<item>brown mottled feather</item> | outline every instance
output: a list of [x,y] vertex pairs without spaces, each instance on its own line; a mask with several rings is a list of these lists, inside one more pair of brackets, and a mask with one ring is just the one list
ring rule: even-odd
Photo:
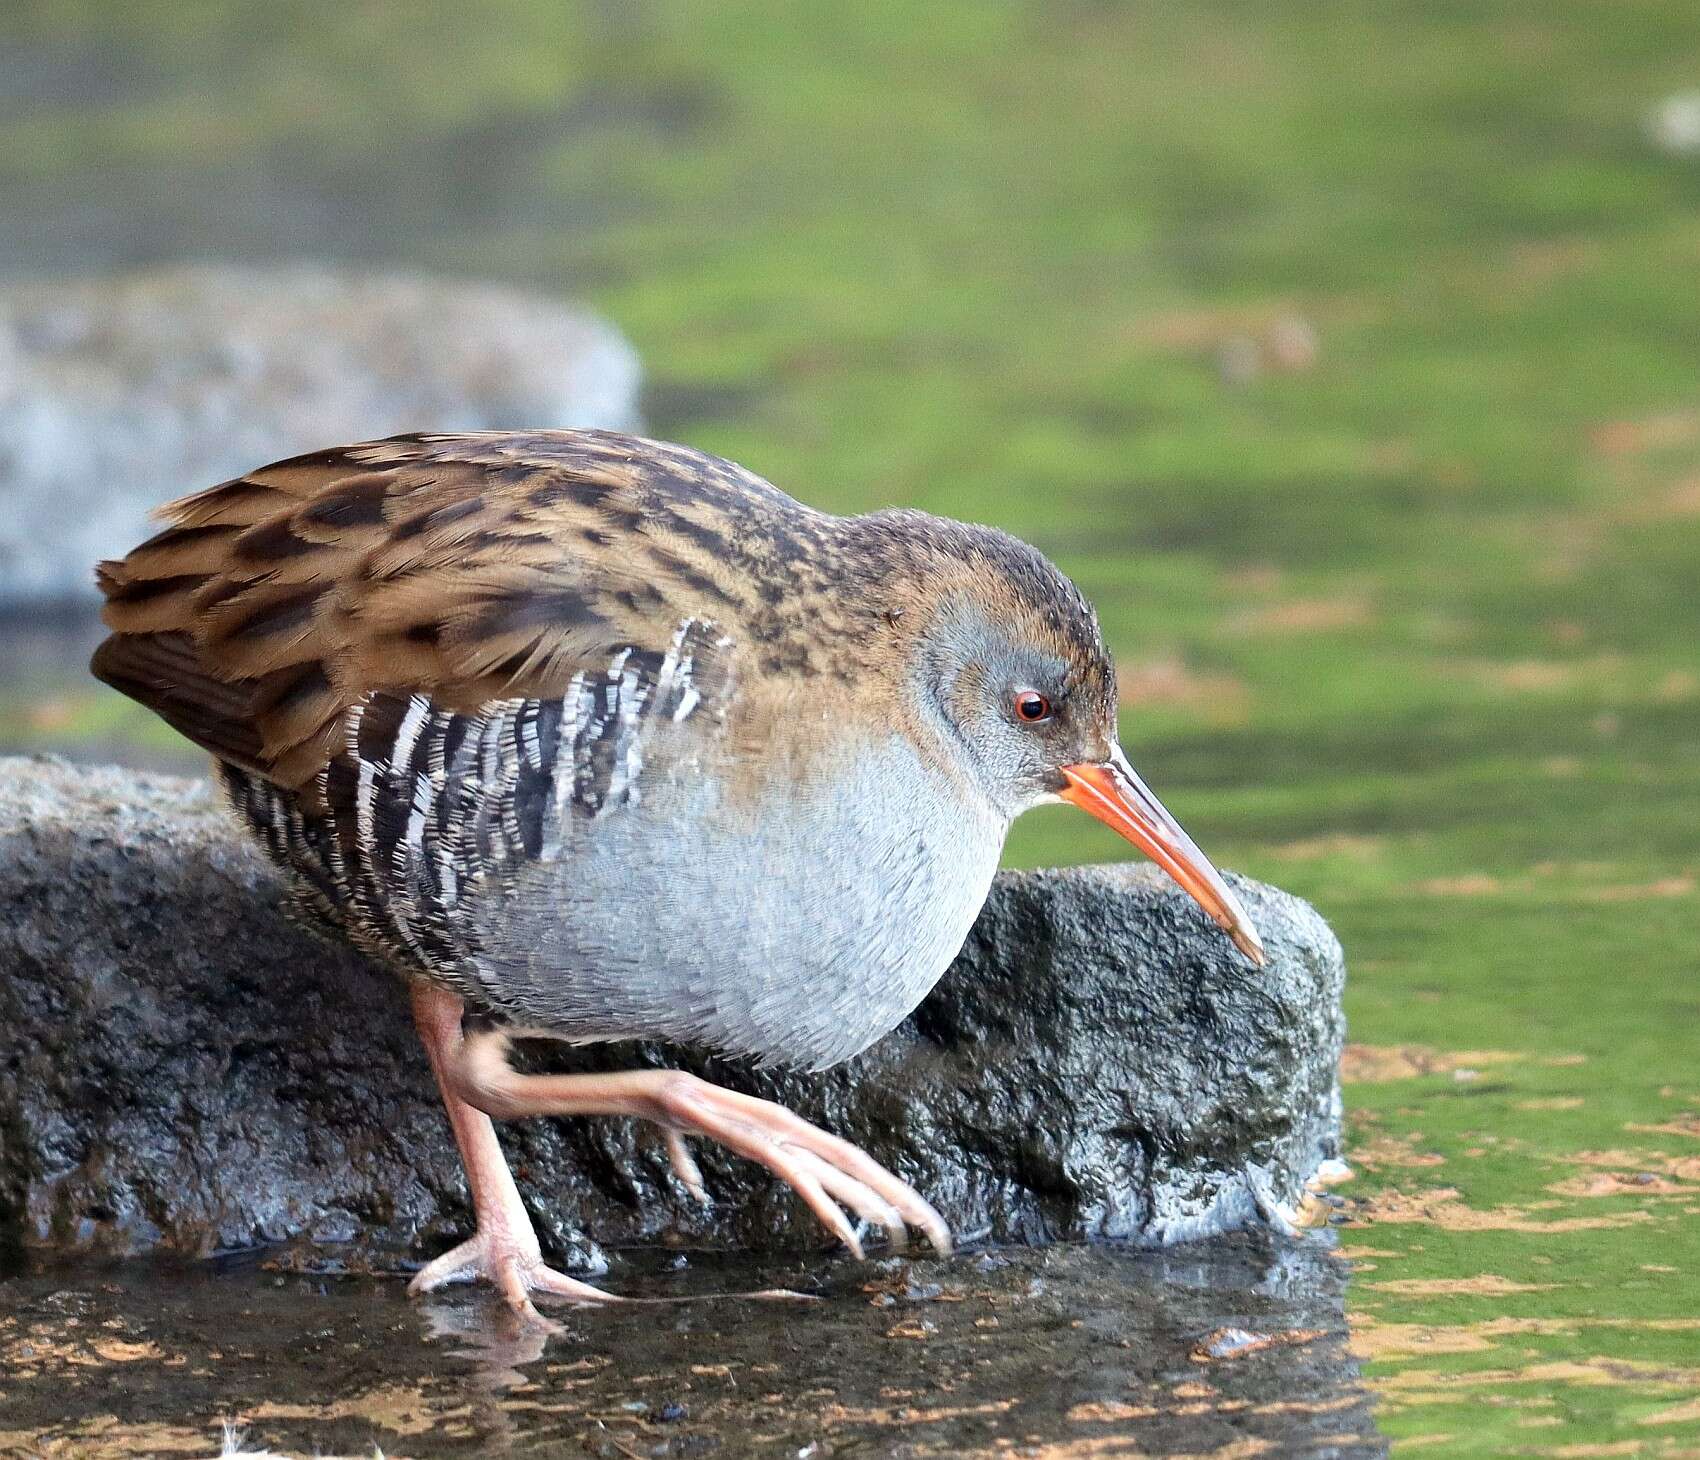
[[1054,575],[1031,550],[1001,535],[903,511],[845,520],[814,512],[738,466],[684,447],[601,431],[416,435],[316,452],[254,471],[162,508],[163,531],[98,572],[111,637],[96,652],[94,673],[151,707],[204,748],[312,798],[314,780],[339,751],[348,707],[371,693],[426,693],[442,708],[465,711],[506,696],[559,696],[578,669],[600,670],[620,648],[663,650],[684,618],[719,622],[735,642],[739,674],[773,686],[812,679],[820,724],[829,720],[833,696],[878,694],[903,663],[899,642],[919,631],[927,607],[954,584],[1057,639],[1059,650],[1087,667],[1101,661],[1078,626],[1095,624],[1083,602],[1051,603]]
[[502,696],[560,693],[574,672],[628,645],[664,648],[682,617],[714,614],[741,602],[708,553],[735,534],[734,519],[754,508],[802,518],[807,511],[758,479],[709,456],[609,433],[543,432],[401,438],[316,453],[259,470],[167,506],[164,531],[98,572],[113,636],[100,648],[94,672],[155,708],[193,739],[294,789],[306,788],[335,750],[346,708],[368,692],[425,689],[447,709],[468,709]]

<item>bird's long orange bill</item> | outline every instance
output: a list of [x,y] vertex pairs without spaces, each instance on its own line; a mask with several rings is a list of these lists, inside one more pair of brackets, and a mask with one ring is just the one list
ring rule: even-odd
[[1141,780],[1118,750],[1106,764],[1077,764],[1062,768],[1067,785],[1061,797],[1104,823],[1137,846],[1168,873],[1194,899],[1253,962],[1262,967],[1267,960],[1260,938],[1242,907],[1219,873]]

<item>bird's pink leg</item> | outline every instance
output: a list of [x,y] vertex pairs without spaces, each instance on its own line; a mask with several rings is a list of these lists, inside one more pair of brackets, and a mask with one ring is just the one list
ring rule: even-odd
[[950,1252],[949,1231],[939,1214],[917,1193],[853,1145],[814,1126],[774,1103],[730,1091],[679,1071],[649,1070],[601,1074],[525,1075],[512,1070],[507,1058],[507,1037],[500,1031],[485,1031],[454,1043],[451,1068],[439,1075],[445,1086],[472,1106],[500,1120],[545,1115],[609,1115],[635,1117],[657,1123],[668,1135],[668,1152],[684,1185],[699,1195],[702,1182],[680,1136],[686,1133],[707,1137],[768,1168],[795,1189],[821,1221],[859,1258],[862,1246],[840,1203],[868,1222],[881,1226],[901,1246],[908,1224],[923,1230],[941,1255]]
[[526,1318],[547,1325],[531,1303],[531,1292],[547,1293],[594,1304],[620,1301],[617,1297],[549,1268],[542,1260],[539,1242],[519,1195],[489,1116],[460,1098],[453,1074],[463,1059],[462,1002],[451,994],[422,982],[414,985],[412,1004],[415,1021],[437,1081],[467,1177],[475,1213],[475,1235],[428,1264],[411,1281],[408,1292],[419,1295],[449,1283],[485,1278],[495,1284],[511,1306]]

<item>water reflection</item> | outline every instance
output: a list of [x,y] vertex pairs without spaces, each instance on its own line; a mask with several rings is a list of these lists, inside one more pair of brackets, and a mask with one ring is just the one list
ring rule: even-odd
[[481,1455],[973,1455],[1088,1456],[1275,1453],[1361,1457],[1385,1452],[1344,1340],[1345,1265],[1322,1247],[1238,1238],[1161,1255],[1088,1247],[969,1255],[947,1262],[760,1262],[703,1255],[676,1271],[667,1255],[638,1255],[617,1264],[620,1288],[659,1297],[767,1286],[819,1289],[821,1303],[698,1302],[601,1310],[556,1309],[564,1331],[552,1338],[527,1329],[482,1291],[410,1304],[399,1280],[282,1274],[254,1261],[229,1265],[129,1262],[96,1271],[29,1269],[0,1284],[0,1454],[33,1448],[91,1456],[217,1453],[221,1423],[242,1425],[249,1445],[291,1454]]
[[500,1304],[471,1305],[447,1301],[435,1301],[421,1305],[420,1316],[425,1339],[438,1345],[453,1358],[467,1360],[478,1383],[493,1396],[526,1384],[523,1368],[542,1359],[550,1343],[560,1337],[523,1320]]

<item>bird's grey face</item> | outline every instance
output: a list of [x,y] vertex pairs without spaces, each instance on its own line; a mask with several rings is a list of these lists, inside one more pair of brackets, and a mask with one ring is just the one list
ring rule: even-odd
[[1141,848],[1183,887],[1255,963],[1265,961],[1260,940],[1241,906],[1214,867],[1137,775],[1118,743],[1114,670],[1093,624],[1059,636],[1046,621],[998,620],[967,607],[940,615],[924,645],[918,689],[930,718],[943,721],[987,799],[1009,819],[1044,802],[1064,801],[1083,809]]
[[1067,788],[1065,766],[1108,760],[1115,746],[1114,702],[1083,679],[1063,655],[1004,633],[993,625],[959,626],[936,664],[935,699],[983,793],[1009,819],[1039,804],[1059,800]]

